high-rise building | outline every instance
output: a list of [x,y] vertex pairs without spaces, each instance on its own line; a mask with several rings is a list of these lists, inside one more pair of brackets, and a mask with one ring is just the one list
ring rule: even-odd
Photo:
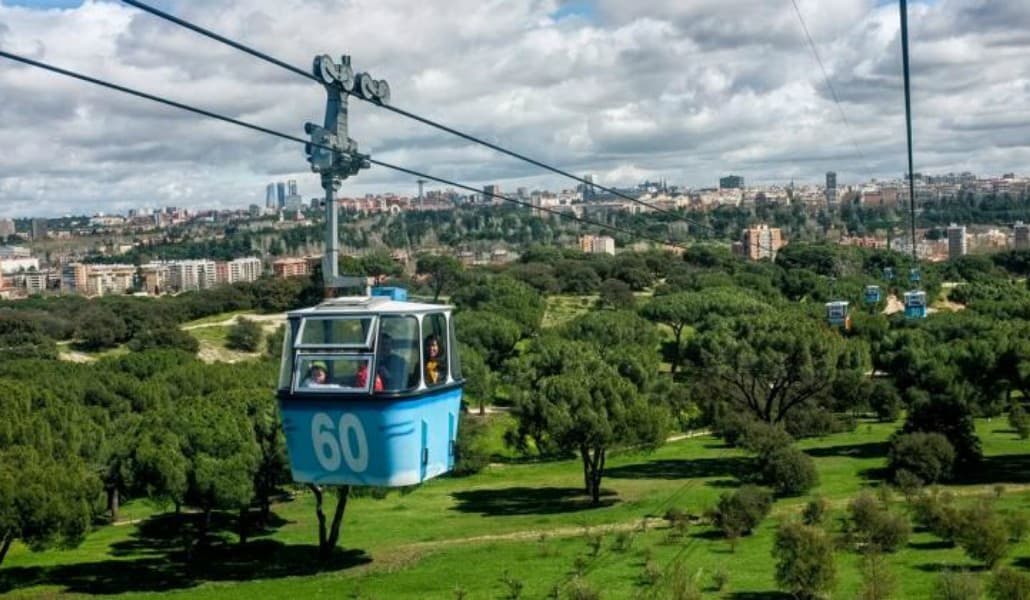
[[948,257],[952,260],[967,254],[966,227],[952,223],[947,229],[948,251]]
[[744,181],[743,177],[735,175],[727,175],[729,176],[719,178],[719,189],[740,189],[744,187]]
[[294,196],[298,195],[297,188],[297,184],[296,180],[288,180],[287,185],[287,196]]
[[779,249],[785,245],[780,228],[771,228],[766,224],[744,229],[739,250],[745,257],[751,260],[758,260],[766,258],[774,260]]
[[9,219],[0,219],[0,238],[4,238],[14,234],[15,232],[15,224],[13,220]]
[[1014,227],[1014,247],[1017,249],[1030,249],[1030,225],[1025,224],[1021,221],[1017,221]]
[[268,208],[273,209],[277,208],[278,204],[278,198],[276,189],[276,185],[273,183],[269,183],[266,187],[266,192],[265,207]]
[[276,182],[277,196],[277,207],[281,209],[285,206],[286,200],[286,186],[284,182]]
[[614,255],[615,253],[615,244],[614,239],[608,236],[604,236],[584,235],[579,238],[581,252],[591,254],[600,254],[604,253]]
[[48,224],[46,219],[38,218],[31,219],[31,236],[33,240],[39,240],[47,237],[48,229]]
[[484,202],[490,202],[494,200],[496,195],[500,195],[501,191],[500,186],[495,184],[491,184],[489,185],[485,185],[483,189],[484,193]]
[[836,172],[830,171],[826,173],[826,199],[828,208],[835,208],[837,205],[837,176]]
[[582,177],[587,183],[582,186],[583,193],[583,197],[584,201],[588,201],[594,198],[596,194],[596,191],[593,184],[594,182],[594,178],[592,174],[587,174]]

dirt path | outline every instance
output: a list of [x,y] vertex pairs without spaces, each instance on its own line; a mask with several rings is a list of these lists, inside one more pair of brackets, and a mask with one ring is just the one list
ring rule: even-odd
[[237,315],[219,322],[204,323],[181,327],[185,331],[202,328],[231,326],[237,323],[240,317],[243,317],[253,321],[263,323],[267,326],[270,322],[274,327],[286,321],[286,313],[277,313],[264,315],[258,314],[251,314]]

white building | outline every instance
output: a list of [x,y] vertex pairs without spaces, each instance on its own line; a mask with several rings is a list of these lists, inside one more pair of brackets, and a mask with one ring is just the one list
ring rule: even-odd
[[0,272],[4,275],[9,275],[22,271],[39,270],[39,260],[36,258],[0,258]]
[[172,289],[176,291],[194,291],[214,287],[217,281],[216,277],[216,262],[209,260],[185,260],[168,263],[169,283]]
[[614,239],[608,236],[602,236],[584,235],[579,238],[580,248],[584,253],[595,254],[608,253],[606,254],[615,255],[615,243]]
[[948,250],[948,258],[953,260],[968,253],[968,249],[966,237],[966,227],[957,225],[953,223],[947,228]]
[[256,257],[248,257],[231,260],[228,264],[228,272],[227,283],[256,281],[261,275],[262,271],[262,263],[260,259]]

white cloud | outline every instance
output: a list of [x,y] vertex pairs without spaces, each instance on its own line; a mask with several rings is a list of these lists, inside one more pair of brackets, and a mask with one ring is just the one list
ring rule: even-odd
[[[236,0],[217,3],[176,2],[172,12],[307,70],[314,54],[350,52],[355,68],[389,80],[395,104],[577,173],[595,173],[601,181],[623,185],[645,177],[690,185],[710,185],[728,171],[744,174],[749,180],[818,180],[826,169],[838,171],[842,182],[900,174],[905,167],[897,6],[868,0],[798,0],[852,128],[846,131],[790,3],[743,0],[597,0],[593,12],[556,20],[556,0],[347,0]],[[105,211],[142,205],[237,206],[263,201],[265,182],[296,177],[305,196],[319,194],[317,178],[308,171],[300,146],[0,60],[0,134],[12,150],[0,153],[0,216]],[[77,9],[42,11],[4,5],[0,0],[0,48],[301,136],[304,121],[321,121],[325,94],[316,84],[118,2],[88,1]],[[910,5],[917,169],[929,171],[1025,172],[1030,146],[1030,60],[1030,5],[1021,0],[943,0]],[[351,101],[351,133],[363,150],[380,159],[470,183],[564,187],[574,184],[361,102]],[[410,177],[375,168],[344,184],[344,193],[415,190]]]

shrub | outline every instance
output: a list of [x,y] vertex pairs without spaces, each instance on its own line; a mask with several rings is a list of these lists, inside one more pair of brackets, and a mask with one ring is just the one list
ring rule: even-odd
[[910,504],[915,522],[943,540],[954,543],[957,533],[961,517],[960,512],[954,504],[954,496],[949,492],[937,489],[925,490],[913,499]]
[[760,456],[766,456],[776,451],[790,446],[795,440],[783,429],[764,422],[753,420],[745,420],[740,429],[738,445],[748,451]]
[[896,586],[896,578],[881,553],[872,552],[864,555],[861,563],[862,585],[859,595],[859,600],[886,600],[893,596]]
[[893,384],[887,381],[879,380],[874,385],[869,400],[870,406],[878,418],[882,422],[891,422],[897,420],[900,415],[902,407],[902,402],[897,390]]
[[979,600],[982,596],[982,591],[979,579],[972,574],[964,571],[948,571],[940,574],[934,584],[932,597],[936,600]]
[[256,352],[260,345],[263,334],[261,326],[256,322],[252,320],[240,317],[234,325],[230,326],[226,339],[226,347],[231,349],[249,352]]
[[[968,393],[961,386],[944,393],[929,395],[914,400],[902,430],[904,434],[920,432],[941,434],[954,448],[956,467],[967,468],[981,461],[982,453],[980,441],[976,433],[970,404],[965,397]],[[927,482],[932,481],[924,478]]]
[[995,511],[991,504],[981,502],[962,510],[958,523],[956,540],[970,558],[982,562],[989,568],[993,568],[1009,551],[1009,533],[1005,522]]
[[900,435],[896,435],[892,438],[888,455],[888,468],[895,475],[904,469],[925,483],[934,483],[947,480],[951,477],[956,458],[956,453],[950,442],[942,434],[918,432]]
[[807,492],[818,483],[818,474],[813,460],[808,455],[793,447],[785,447],[775,450],[760,461],[762,482],[768,485],[773,486],[777,493],[783,495],[797,495]]
[[1030,435],[1030,417],[1023,408],[1021,402],[1018,401],[1013,403],[1008,416],[1008,421],[1010,425],[1017,433],[1020,439],[1027,439]]
[[1005,520],[1006,527],[1009,533],[1009,538],[1011,542],[1018,543],[1023,540],[1030,529],[1030,518],[1023,512],[1014,512],[1006,515]]
[[813,497],[806,505],[802,513],[802,521],[807,525],[821,525],[825,519],[829,506],[827,501],[821,497]]
[[848,505],[849,519],[849,532],[857,542],[863,545],[866,550],[893,553],[906,544],[911,533],[911,526],[906,516],[891,511],[881,502],[875,498],[868,492],[862,492]]
[[1004,567],[995,571],[987,587],[988,596],[995,600],[1030,600],[1030,576],[1008,568]]
[[454,446],[455,460],[451,476],[464,476],[478,473],[488,466],[490,459],[489,441],[487,435],[489,429],[486,421],[482,419],[468,416],[465,412],[459,414],[459,425],[457,438]]
[[568,589],[567,596],[570,600],[599,600],[601,596],[599,592],[585,580],[580,577],[576,577],[571,582]]
[[771,509],[772,501],[772,494],[767,490],[751,485],[745,485],[731,493],[725,493],[721,495],[716,507],[713,512],[713,524],[722,531],[727,538],[733,539],[750,533],[768,514]]
[[899,469],[894,475],[894,482],[897,487],[906,498],[910,500],[915,497],[920,493],[924,482],[917,476],[906,469]]
[[833,547],[830,538],[821,528],[809,526],[797,522],[789,521],[780,525],[776,533],[773,551],[773,556],[776,560],[776,581],[781,588],[800,598],[812,598],[832,590],[836,578]]

